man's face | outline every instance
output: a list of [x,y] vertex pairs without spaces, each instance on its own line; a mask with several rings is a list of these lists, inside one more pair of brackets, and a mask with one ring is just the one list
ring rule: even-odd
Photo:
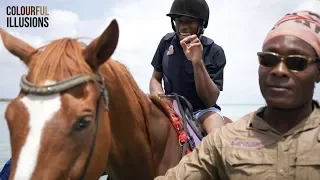
[[179,36],[179,40],[181,40],[190,35],[196,34],[198,30],[200,23],[200,21],[198,19],[185,16],[181,16],[176,18],[175,19],[176,29]]
[[[311,99],[312,99],[315,85],[315,82],[318,82],[319,78],[319,71],[316,63],[313,62],[307,65],[305,69],[301,71],[295,72],[291,70],[290,66],[297,66],[300,62],[298,58],[296,62],[291,60],[291,64],[287,65],[282,61],[273,66],[265,66],[260,64],[259,69],[259,78],[260,90],[268,105],[268,106],[276,108],[283,108],[287,109],[292,108],[296,108],[302,105]],[[267,42],[263,47],[263,52],[273,52],[285,57],[291,55],[300,55],[313,58],[317,57],[315,50],[308,44],[304,41],[298,38],[291,36],[285,35],[287,36],[279,36],[272,39]],[[271,58],[276,58],[273,56],[260,56],[260,61],[263,57],[268,64]]]

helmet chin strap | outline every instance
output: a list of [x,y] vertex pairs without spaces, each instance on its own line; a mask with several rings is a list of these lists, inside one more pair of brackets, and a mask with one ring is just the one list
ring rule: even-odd
[[177,33],[176,31],[176,27],[174,23],[174,18],[171,18],[171,24],[173,31]]
[[[198,39],[199,37],[200,39],[203,34],[205,29],[204,26],[205,22],[203,20],[202,23],[198,28],[197,33]],[[176,29],[175,22],[174,24],[174,20],[175,19],[171,18],[171,25],[174,32],[178,35],[178,33]]]
[[197,33],[198,38],[202,38],[201,37],[203,34],[205,30],[204,26],[205,22],[203,20],[202,23],[198,28]]

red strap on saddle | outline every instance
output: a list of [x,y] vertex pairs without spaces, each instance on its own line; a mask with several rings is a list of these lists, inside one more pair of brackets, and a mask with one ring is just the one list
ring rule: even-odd
[[[186,132],[184,130],[183,124],[179,116],[173,109],[172,103],[165,100],[162,100],[162,101],[164,104],[164,106],[170,114],[170,119],[173,126],[177,133],[179,141],[179,144],[182,146],[187,142],[188,138]],[[189,154],[191,151],[189,145],[186,149],[186,154]]]

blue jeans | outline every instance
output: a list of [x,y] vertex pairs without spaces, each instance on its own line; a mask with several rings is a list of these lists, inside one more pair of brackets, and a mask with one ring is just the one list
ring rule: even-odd
[[10,175],[11,163],[11,157],[6,163],[1,172],[0,173],[0,180],[8,180]]
[[200,117],[204,115],[205,113],[210,112],[214,112],[220,115],[222,119],[223,120],[224,120],[223,116],[220,110],[214,107],[210,107],[206,109],[202,109],[197,111],[193,113],[195,118],[198,123],[200,118]]

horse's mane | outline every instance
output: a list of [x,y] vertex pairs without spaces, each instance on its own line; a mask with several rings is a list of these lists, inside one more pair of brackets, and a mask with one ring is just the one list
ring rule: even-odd
[[[40,84],[47,80],[60,81],[79,74],[91,73],[92,70],[85,60],[82,53],[85,46],[78,41],[78,39],[64,38],[62,39],[55,40],[48,44],[37,49],[30,57],[28,63],[29,72],[32,72],[32,81],[36,84]],[[149,111],[148,100],[146,95],[139,87],[125,65],[119,62],[111,59],[110,58],[100,70],[107,78],[113,75],[116,80],[112,81],[120,84],[118,86],[124,87],[123,92],[126,97],[128,102],[134,113],[135,118],[140,127],[146,126],[143,120],[147,120]]]
[[[150,112],[151,110],[149,104],[150,102],[147,95],[141,90],[125,65],[117,61],[110,59],[105,65],[106,69],[102,68],[100,70],[103,74],[108,73],[108,77],[110,74],[110,69],[115,78],[115,82],[118,83],[118,87],[120,86],[124,88],[120,89],[119,87],[119,91],[122,91],[123,95],[124,95],[133,115],[133,119],[127,119],[136,124],[136,126],[131,128],[139,127],[141,130],[145,129],[146,139],[150,146],[151,154],[152,158],[151,161],[154,161],[154,156],[152,148],[152,143],[150,134],[149,125]],[[136,156],[136,154],[132,154],[132,156]],[[109,70],[106,68],[110,68]]]
[[[53,80],[58,81],[80,74],[91,73],[92,69],[89,66],[84,59],[83,54],[84,45],[76,39],[70,38],[63,38],[52,41],[48,44],[41,47],[37,49],[33,52],[28,61],[29,72],[32,72],[32,79],[33,83],[38,84],[42,83],[47,80]],[[146,95],[140,89],[132,76],[126,66],[119,62],[111,59],[104,63],[109,65],[102,67],[109,67],[105,75],[110,76],[110,70],[117,80],[117,82],[123,87],[124,93],[129,100],[130,105],[135,111],[138,119],[145,119],[146,113],[140,111],[147,111],[148,105],[146,99]]]
[[[106,64],[110,69],[106,72],[104,73],[110,75],[110,70],[116,79],[116,82],[120,84],[119,85],[123,87],[123,92],[126,97],[130,107],[132,108],[135,113],[136,119],[140,120],[144,119],[146,120],[148,119],[149,107],[147,96],[139,87],[128,69],[125,65],[117,61],[111,59],[109,60],[108,60]],[[106,70],[102,70],[103,73]],[[140,122],[143,123],[145,122]]]
[[37,49],[30,57],[28,63],[29,72],[32,72],[32,79],[33,83],[39,84],[44,82],[46,80],[52,80],[59,81],[63,78],[67,78],[79,74],[89,73],[93,71],[85,61],[82,52],[84,46],[76,39],[66,38],[55,40],[48,44]]
[[[36,84],[42,84],[47,80],[60,81],[79,74],[91,73],[92,70],[83,57],[83,50],[85,46],[78,41],[78,39],[65,38],[61,39],[55,40],[48,44],[37,49],[29,58],[27,64],[32,77],[28,80]],[[120,91],[119,97],[125,98],[123,103],[126,104],[132,113],[133,117],[129,119],[135,127],[145,131],[147,140],[152,148],[149,130],[148,122],[150,114],[150,109],[148,96],[141,90],[125,65],[110,58],[104,65],[99,68],[99,71],[110,87],[119,87],[116,91]]]

